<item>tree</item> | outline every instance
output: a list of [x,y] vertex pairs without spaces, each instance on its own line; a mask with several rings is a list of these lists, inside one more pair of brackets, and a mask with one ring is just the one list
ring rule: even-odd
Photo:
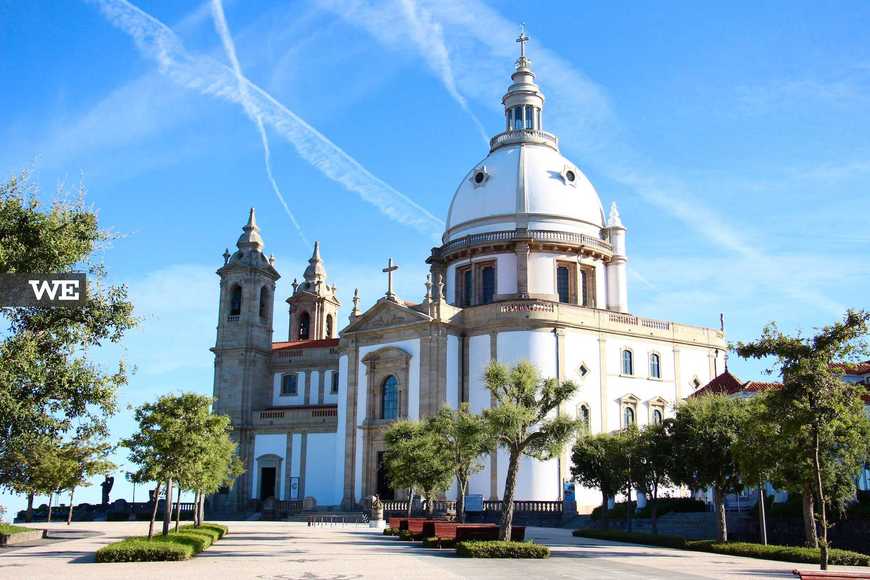
[[618,458],[620,451],[620,442],[616,436],[606,433],[602,433],[594,436],[584,436],[578,439],[572,450],[572,465],[571,469],[572,477],[583,486],[599,489],[602,495],[601,514],[603,528],[609,527],[608,508],[609,498],[614,497],[623,487],[624,475],[620,470]]
[[66,480],[63,484],[63,489],[69,491],[69,511],[67,517],[67,525],[71,524],[73,513],[73,505],[75,491],[78,487],[89,486],[91,477],[111,473],[117,466],[106,458],[113,449],[107,442],[88,440],[75,440],[64,446],[64,454],[69,460],[69,468],[66,474]]
[[484,411],[483,416],[498,444],[507,450],[509,457],[505,487],[499,536],[501,540],[510,540],[514,505],[514,497],[519,468],[520,457],[524,455],[541,460],[547,460],[560,455],[565,445],[584,428],[581,421],[563,416],[557,412],[561,404],[566,402],[577,392],[577,385],[570,381],[558,381],[552,378],[541,380],[537,369],[529,362],[521,362],[511,369],[493,360],[485,370],[485,384],[495,400],[495,406]]
[[783,387],[770,395],[768,403],[782,425],[782,434],[794,444],[805,490],[805,521],[814,521],[813,506],[807,502],[812,495],[818,503],[821,537],[819,541],[821,570],[827,569],[828,555],[828,509],[840,506],[854,495],[854,476],[867,456],[870,426],[863,414],[863,406],[856,387],[842,380],[842,373],[834,363],[852,360],[867,353],[866,339],[870,314],[864,311],[848,310],[842,321],[824,327],[811,337],[785,334],[773,323],[766,325],[759,340],[748,343],[738,343],[736,351],[744,358],[775,358],[775,367],[770,372],[780,371]]
[[391,426],[385,434],[386,449],[384,459],[388,477],[394,487],[408,488],[411,492],[409,496],[409,513],[411,508],[410,504],[413,498],[413,489],[419,489],[427,504],[427,511],[431,514],[435,496],[448,488],[453,475],[452,457],[435,431],[431,428],[431,424],[426,422],[399,421]]
[[[166,506],[164,512],[163,536],[169,531],[173,493],[173,482],[178,482],[178,497],[184,485],[189,488],[200,476],[210,456],[210,447],[218,436],[226,436],[229,423],[228,418],[211,414],[212,397],[190,393],[184,393],[179,395],[164,395],[154,403],[146,403],[136,409],[135,417],[139,425],[139,431],[123,441],[122,445],[128,448],[131,461],[141,467],[136,477],[159,482],[166,482]],[[149,528],[149,538],[152,538],[157,506],[156,500]],[[176,527],[179,518],[177,504]]]
[[429,426],[439,438],[445,449],[450,455],[453,472],[457,482],[457,492],[456,515],[460,522],[465,522],[465,497],[467,493],[470,476],[482,469],[480,457],[492,448],[493,440],[486,423],[481,416],[472,414],[467,403],[463,403],[458,410],[443,408],[429,421]]
[[743,417],[734,449],[734,453],[742,481],[748,485],[756,486],[758,490],[758,509],[760,536],[763,544],[767,544],[767,534],[764,486],[766,482],[776,480],[783,469],[782,454],[790,442],[783,441],[780,425],[769,412],[768,398],[770,393],[762,393],[746,401],[746,412]]
[[61,191],[56,201],[47,209],[40,204],[36,188],[26,174],[0,185],[0,273],[7,273],[88,271],[89,275],[86,304],[74,308],[24,307],[0,309],[5,320],[0,341],[0,487],[14,490],[29,477],[15,458],[42,444],[42,439],[57,440],[66,435],[79,438],[106,432],[105,418],[116,410],[115,396],[117,389],[126,382],[127,372],[122,361],[114,371],[107,372],[86,359],[90,348],[121,341],[125,332],[136,324],[125,286],[103,286],[101,281],[105,273],[100,265],[91,261],[93,252],[111,237],[99,228],[95,212],[84,205],[83,197],[68,202]]
[[678,405],[673,425],[674,455],[679,458],[674,470],[674,478],[677,483],[685,484],[694,489],[713,487],[717,519],[717,542],[727,542],[727,526],[725,508],[725,494],[732,492],[739,492],[741,485],[734,451],[745,408],[744,401],[721,395],[704,395],[696,398],[691,398]]
[[653,533],[658,533],[657,524],[657,506],[660,489],[671,485],[671,479],[670,475],[674,467],[674,457],[673,442],[671,434],[672,419],[662,423],[648,425],[637,433],[633,439],[634,453],[634,460],[630,465],[631,479],[635,484],[645,495],[650,506],[651,522]]

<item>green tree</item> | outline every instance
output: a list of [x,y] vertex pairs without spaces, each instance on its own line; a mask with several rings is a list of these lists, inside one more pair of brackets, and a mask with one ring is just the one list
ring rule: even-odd
[[801,466],[798,476],[805,489],[805,521],[814,521],[813,505],[807,505],[807,499],[812,496],[818,503],[821,537],[819,541],[821,569],[827,569],[828,555],[828,509],[840,507],[855,494],[854,477],[867,455],[870,430],[857,387],[842,380],[842,373],[834,363],[852,360],[867,353],[866,339],[870,313],[849,309],[842,320],[819,330],[812,336],[788,335],[779,330],[775,323],[767,324],[758,340],[748,343],[738,343],[736,351],[744,358],[775,358],[775,368],[770,370],[782,375],[783,387],[768,398],[768,404],[782,426],[782,433],[793,445],[797,457],[790,457]]
[[456,515],[460,522],[465,522],[465,498],[470,477],[482,468],[481,457],[493,447],[493,439],[483,418],[470,412],[468,404],[464,402],[457,411],[444,407],[428,422],[429,428],[433,430],[450,456],[454,475],[457,482],[457,492]]
[[93,253],[111,237],[99,228],[95,212],[84,204],[82,195],[69,202],[62,191],[48,209],[42,206],[35,186],[25,174],[0,185],[0,273],[63,273],[86,270],[89,274],[86,305],[73,308],[25,307],[0,309],[0,316],[5,318],[0,340],[0,486],[14,491],[28,476],[16,458],[41,445],[42,439],[55,440],[67,436],[79,438],[106,432],[106,417],[116,411],[116,390],[127,381],[127,371],[122,361],[114,371],[107,372],[87,359],[90,349],[109,343],[118,343],[135,322],[125,286],[104,286],[102,266],[92,261]]
[[624,478],[618,458],[620,451],[620,442],[616,436],[608,433],[603,433],[595,435],[587,435],[578,439],[572,450],[572,465],[571,470],[572,476],[577,482],[586,487],[599,489],[602,495],[601,511],[602,525],[605,529],[609,526],[608,507],[608,501],[622,489]]
[[[385,434],[386,446],[384,460],[388,476],[393,486],[419,490],[426,501],[428,512],[432,512],[436,495],[447,489],[453,476],[452,457],[438,435],[428,422],[399,421],[391,426]],[[409,493],[409,512],[413,495]]]
[[765,502],[766,493],[764,487],[766,482],[776,480],[784,470],[783,455],[784,449],[791,444],[782,440],[781,426],[770,414],[768,401],[769,393],[762,393],[746,401],[746,411],[740,426],[737,439],[733,449],[741,479],[744,484],[757,487],[759,497],[758,508],[760,536],[763,544],[767,544],[767,532]]
[[637,433],[632,442],[634,447],[634,460],[631,464],[631,478],[638,489],[643,492],[650,506],[651,522],[653,533],[658,533],[657,524],[657,517],[658,499],[660,490],[671,485],[671,474],[674,468],[674,455],[672,433],[672,419],[665,422],[648,425]]
[[537,368],[528,362],[521,362],[511,369],[493,360],[485,370],[485,384],[495,400],[495,406],[484,411],[483,416],[498,444],[507,450],[509,458],[507,471],[499,536],[503,540],[510,540],[514,506],[514,497],[521,455],[525,455],[541,460],[546,460],[559,456],[567,443],[583,429],[582,422],[558,414],[559,406],[568,401],[577,392],[577,385],[570,381],[558,381],[552,378],[541,380]]
[[720,395],[704,395],[678,404],[673,425],[673,436],[674,454],[678,459],[673,474],[675,481],[696,489],[712,487],[717,517],[717,542],[726,542],[728,537],[725,507],[725,494],[732,492],[739,492],[741,485],[734,451],[745,410],[744,400]]
[[91,478],[109,473],[116,469],[116,465],[107,459],[112,450],[112,446],[103,441],[87,439],[88,440],[74,440],[64,446],[64,454],[69,460],[69,468],[66,474],[66,480],[63,485],[63,489],[69,491],[69,509],[67,517],[67,525],[70,525],[72,520],[74,495],[77,488],[90,485]]

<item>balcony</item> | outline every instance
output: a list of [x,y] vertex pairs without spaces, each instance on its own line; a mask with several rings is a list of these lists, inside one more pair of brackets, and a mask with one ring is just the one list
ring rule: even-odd
[[522,143],[533,143],[546,145],[558,151],[558,138],[554,135],[544,131],[529,129],[519,129],[501,133],[490,139],[490,150],[493,151],[500,147],[513,144]]
[[445,244],[439,250],[440,257],[445,258],[452,254],[477,246],[496,244],[504,244],[519,241],[527,241],[535,243],[565,245],[578,247],[598,256],[609,259],[612,255],[612,246],[607,242],[596,237],[583,234],[553,230],[518,230],[489,232],[468,235]]
[[283,407],[274,407],[253,412],[253,425],[258,428],[267,428],[290,429],[314,432],[335,432],[337,428],[337,405],[307,405],[303,406]]

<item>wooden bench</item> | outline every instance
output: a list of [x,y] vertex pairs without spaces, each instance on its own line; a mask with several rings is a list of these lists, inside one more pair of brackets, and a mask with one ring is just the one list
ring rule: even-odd
[[[499,526],[495,524],[460,524],[452,522],[434,522],[432,531],[434,536],[442,540],[454,540],[458,541],[471,540],[498,540]],[[525,526],[512,526],[511,535],[511,541],[523,541],[525,538]]]
[[866,572],[833,571],[811,570],[800,570],[794,569],[792,573],[797,576],[802,580],[841,580],[861,578],[865,579],[870,578],[870,574]]
[[388,520],[388,524],[391,529],[398,530],[402,529],[401,526],[403,520],[407,521],[407,518],[395,517],[390,517]]

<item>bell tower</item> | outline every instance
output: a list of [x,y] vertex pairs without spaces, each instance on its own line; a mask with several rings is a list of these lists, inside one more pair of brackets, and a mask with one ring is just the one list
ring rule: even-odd
[[313,254],[303,275],[303,281],[300,285],[295,278],[292,285],[293,294],[286,300],[290,307],[289,341],[330,339],[338,337],[338,311],[341,305],[336,295],[337,289],[335,285],[330,286],[327,282],[327,274],[320,255],[319,242],[315,242]]

